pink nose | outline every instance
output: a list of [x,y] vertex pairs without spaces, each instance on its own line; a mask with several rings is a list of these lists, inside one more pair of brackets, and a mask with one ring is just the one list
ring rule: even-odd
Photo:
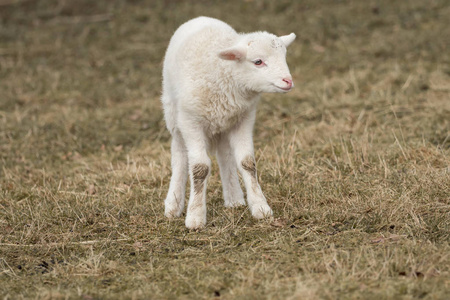
[[282,79],[287,85],[286,89],[287,88],[291,88],[293,84],[291,79],[285,78],[283,79]]

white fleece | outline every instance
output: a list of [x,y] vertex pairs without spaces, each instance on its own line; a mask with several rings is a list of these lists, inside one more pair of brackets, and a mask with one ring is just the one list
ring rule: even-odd
[[184,209],[185,190],[188,174],[191,182],[191,190],[186,217],[186,227],[193,229],[202,228],[206,223],[206,186],[211,167],[211,163],[208,152],[217,154],[224,194],[225,206],[229,207],[246,204],[240,187],[237,170],[241,172],[247,192],[247,202],[254,217],[259,218],[273,215],[262,192],[257,179],[252,137],[256,108],[260,93],[265,92],[288,92],[293,86],[292,79],[286,61],[286,48],[295,38],[295,34],[279,37],[266,32],[239,34],[227,24],[219,20],[206,17],[198,17],[187,22],[179,27],[171,39],[165,57],[163,71],[163,87],[162,100],[167,127],[172,135],[172,176],[168,194],[165,201],[165,216],[170,217],[179,217]]

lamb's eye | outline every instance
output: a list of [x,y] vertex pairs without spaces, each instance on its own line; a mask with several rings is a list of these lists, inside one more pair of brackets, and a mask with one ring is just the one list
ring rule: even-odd
[[257,59],[259,60],[255,60],[254,63],[256,65],[261,65],[263,63],[261,59]]

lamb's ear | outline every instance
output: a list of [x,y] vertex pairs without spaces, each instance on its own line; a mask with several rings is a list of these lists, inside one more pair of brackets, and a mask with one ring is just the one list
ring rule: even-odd
[[219,57],[222,59],[227,60],[241,60],[245,58],[246,56],[246,49],[242,48],[244,47],[237,46],[235,46],[224,50],[219,53]]
[[279,37],[283,42],[286,47],[286,48],[295,40],[296,36],[294,33],[291,33],[291,34]]

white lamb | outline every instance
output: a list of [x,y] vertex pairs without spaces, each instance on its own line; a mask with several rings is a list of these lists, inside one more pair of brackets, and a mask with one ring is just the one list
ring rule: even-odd
[[247,202],[253,216],[259,219],[273,214],[258,184],[252,137],[256,108],[261,92],[288,92],[293,86],[292,78],[286,62],[286,49],[295,39],[295,33],[279,37],[266,32],[239,34],[227,24],[219,20],[206,17],[198,17],[187,22],[179,27],[172,37],[165,56],[163,71],[163,88],[162,99],[167,127],[172,135],[171,153],[172,157],[172,174],[168,194],[165,200],[165,215],[170,218],[180,216],[184,208],[186,181],[189,173],[191,187],[185,223],[189,229],[196,229],[206,226],[206,187],[211,168],[211,161],[207,152],[216,152],[222,181],[225,207],[233,207],[245,204],[243,193],[240,187],[237,171],[240,170],[247,192]]

